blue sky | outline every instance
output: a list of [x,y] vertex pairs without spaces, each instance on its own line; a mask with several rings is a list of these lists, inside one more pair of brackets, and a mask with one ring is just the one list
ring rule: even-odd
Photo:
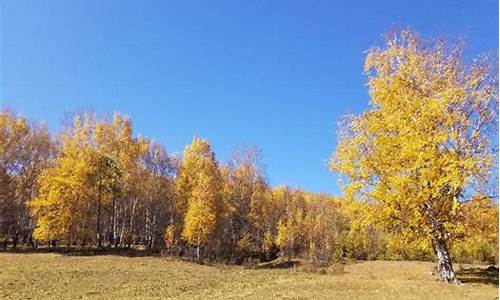
[[0,3],[0,106],[8,106],[29,118],[46,122],[51,130],[58,129],[65,114],[92,108],[99,113],[123,112],[132,118],[136,132],[163,143],[170,152],[180,152],[196,135],[209,139],[219,159],[225,162],[236,147],[254,144],[261,149],[267,174],[272,185],[287,184],[318,192],[340,193],[336,176],[328,172],[326,163],[335,146],[337,123],[344,114],[359,113],[368,106],[366,79],[362,71],[365,50],[381,41],[381,34],[395,27],[408,26],[427,37],[443,34],[453,37],[464,36],[468,45],[467,54],[471,57],[485,51],[498,53],[498,1],[186,1],[33,1],[7,0]]

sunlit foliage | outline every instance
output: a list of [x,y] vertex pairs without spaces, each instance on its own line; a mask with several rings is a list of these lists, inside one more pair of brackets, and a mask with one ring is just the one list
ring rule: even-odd
[[365,67],[371,99],[369,109],[361,115],[347,117],[341,128],[338,146],[330,162],[331,170],[338,172],[347,180],[345,189],[347,197],[365,200],[376,205],[376,215],[386,228],[402,237],[406,243],[425,237],[432,245],[438,257],[438,270],[442,279],[449,282],[456,282],[448,249],[449,242],[454,240],[463,225],[459,220],[460,202],[467,190],[481,187],[489,179],[494,156],[491,147],[490,139],[496,119],[495,114],[498,108],[498,92],[497,81],[492,71],[493,61],[484,56],[478,58],[469,66],[464,63],[462,46],[452,44],[443,39],[438,39],[430,43],[422,39],[416,34],[406,30],[399,33],[388,34],[384,48],[371,48],[366,55]]

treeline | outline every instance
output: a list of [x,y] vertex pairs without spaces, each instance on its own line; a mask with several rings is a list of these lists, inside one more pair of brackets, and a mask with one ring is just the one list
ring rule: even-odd
[[[219,163],[207,140],[196,138],[185,149],[182,157],[168,154],[163,146],[148,139],[134,135],[131,120],[117,113],[111,118],[97,119],[93,114],[77,115],[72,125],[55,134],[50,134],[46,128],[35,122],[30,122],[8,110],[2,110],[0,114],[0,234],[5,249],[23,246],[127,248],[139,246],[173,255],[194,257],[200,260],[216,260],[242,264],[246,260],[270,260],[279,256],[308,258],[321,266],[343,258],[363,259],[397,259],[432,260],[434,254],[429,241],[424,237],[420,239],[408,239],[396,225],[390,231],[378,225],[372,205],[362,202],[345,200],[325,194],[317,194],[285,186],[271,187],[267,181],[259,160],[259,152],[253,148],[236,152],[228,163]],[[460,205],[461,228],[459,238],[451,246],[455,260],[467,262],[498,262],[498,205],[486,197],[477,195]]]

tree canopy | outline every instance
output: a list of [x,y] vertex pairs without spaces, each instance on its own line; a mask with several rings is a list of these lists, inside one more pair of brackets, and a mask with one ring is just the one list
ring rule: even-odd
[[462,44],[454,45],[441,38],[429,43],[414,33],[406,30],[400,33],[388,34],[384,48],[372,48],[367,53],[365,67],[371,99],[369,109],[361,115],[347,117],[342,125],[337,148],[330,161],[331,170],[339,172],[347,181],[345,186],[346,196],[373,202],[376,206],[379,218],[391,231],[400,233],[409,240],[423,237],[429,239],[437,255],[439,273],[443,280],[456,282],[448,250],[448,243],[462,224],[459,220],[460,203],[470,190],[476,191],[488,181],[494,160],[494,154],[490,140],[497,120],[498,96],[497,80],[492,71],[492,61],[482,55],[470,65],[464,64]]

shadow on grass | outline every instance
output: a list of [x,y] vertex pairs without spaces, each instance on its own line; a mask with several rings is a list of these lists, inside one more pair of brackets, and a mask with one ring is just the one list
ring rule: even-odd
[[0,253],[32,254],[41,253],[55,253],[63,255],[72,256],[89,256],[112,255],[130,257],[160,256],[161,255],[159,251],[148,250],[146,249],[124,248],[79,248],[69,247],[71,248],[63,247],[53,247],[49,248],[45,247],[41,247],[35,248],[28,247],[24,248],[20,248],[12,249],[13,248],[1,249],[0,247]]
[[68,256],[111,256],[134,257],[162,257],[168,259],[173,259],[196,264],[210,266],[218,266],[222,264],[230,265],[234,265],[234,262],[226,260],[222,260],[218,261],[214,260],[206,260],[198,261],[195,257],[185,256],[178,256],[170,254],[164,254],[158,250],[139,248],[132,247],[130,248],[125,247],[121,248],[107,247],[100,248],[94,247],[88,247],[84,248],[78,247],[48,247],[44,246],[35,248],[31,247],[4,248],[0,247],[0,253],[27,254],[42,254],[53,253]]
[[480,267],[476,267],[462,268],[456,272],[459,280],[463,283],[475,283],[490,284],[498,286],[499,284],[499,269],[493,266],[492,266],[482,268]]

